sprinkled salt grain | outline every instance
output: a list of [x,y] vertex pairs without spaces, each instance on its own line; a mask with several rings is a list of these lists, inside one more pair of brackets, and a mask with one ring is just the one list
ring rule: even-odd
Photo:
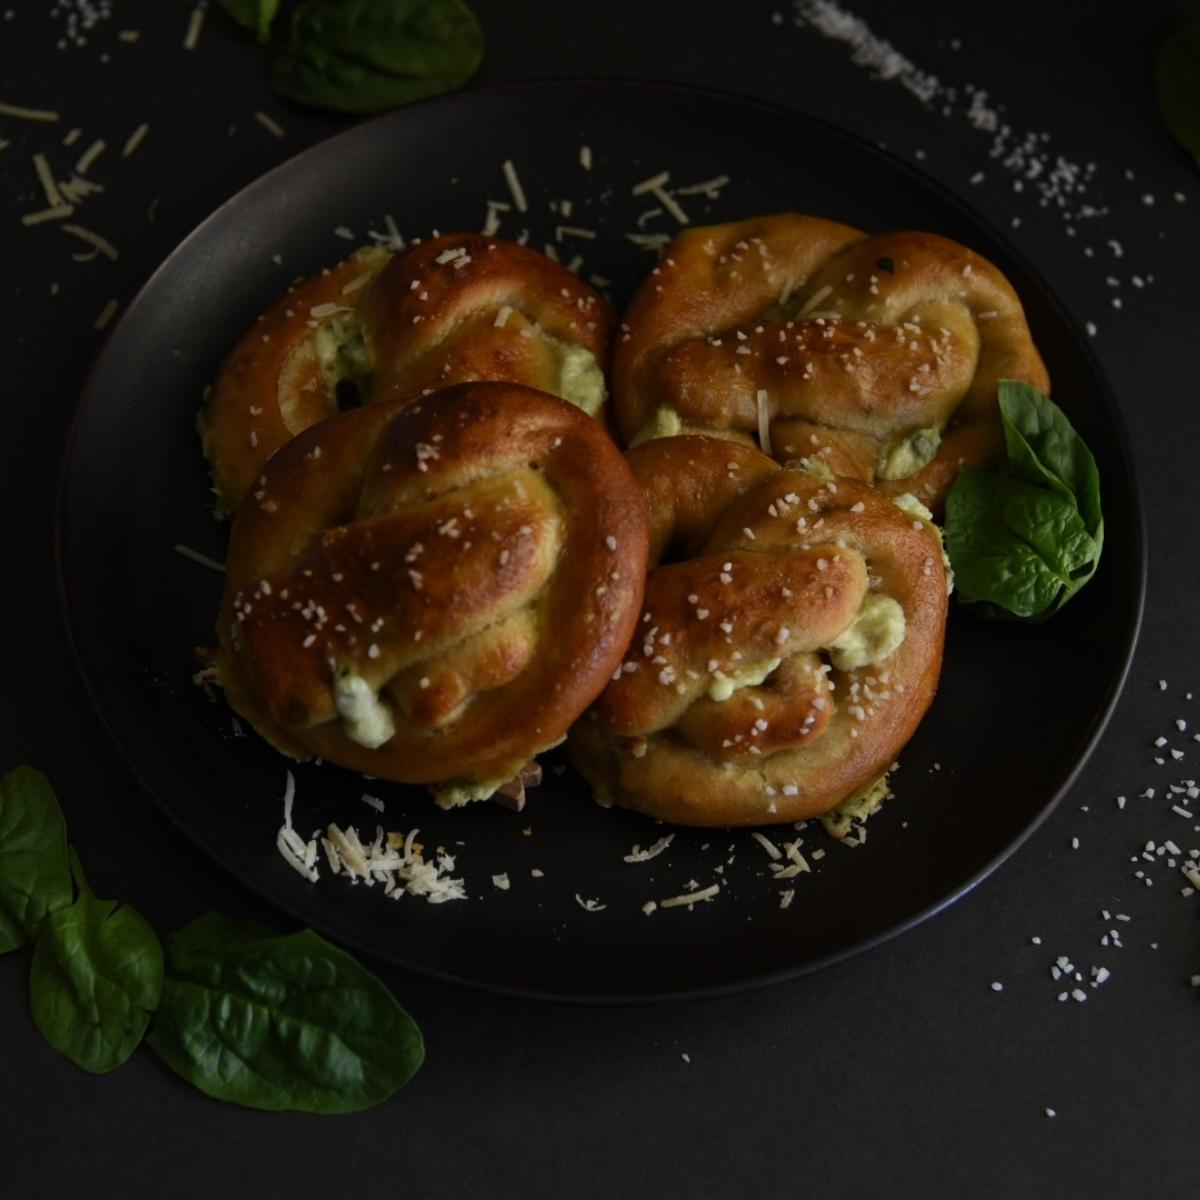
[[492,883],[498,890],[507,891],[510,887],[510,881],[506,872],[501,874],[493,875],[491,878]]
[[1003,991],[1003,984],[999,981],[993,981],[990,986],[994,992],[999,992]]

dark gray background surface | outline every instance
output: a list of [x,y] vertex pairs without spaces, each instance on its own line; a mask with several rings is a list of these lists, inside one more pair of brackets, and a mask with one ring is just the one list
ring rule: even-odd
[[[1105,738],[1062,806],[1008,865],[952,909],[884,947],[806,979],[735,997],[650,1007],[557,1006],[479,995],[378,966],[425,1031],[430,1055],[417,1080],[382,1109],[337,1120],[258,1114],[216,1104],[180,1083],[143,1050],[112,1077],[86,1077],[42,1043],[27,1017],[27,952],[0,958],[0,1132],[6,1196],[56,1196],[70,1186],[99,1195],[289,1195],[384,1189],[414,1195],[734,1195],[1185,1196],[1200,1183],[1195,1103],[1199,1044],[1200,896],[1181,897],[1182,878],[1159,862],[1131,862],[1150,839],[1194,846],[1199,836],[1163,796],[1200,758],[1191,734],[1200,716],[1200,646],[1195,619],[1197,409],[1191,357],[1199,313],[1193,285],[1200,194],[1194,165],[1169,141],[1153,105],[1154,48],[1188,10],[1182,4],[965,6],[861,0],[846,8],[943,86],[931,103],[853,61],[845,43],[797,24],[789,5],[768,3],[476,4],[489,47],[477,83],[575,75],[660,78],[727,88],[810,112],[885,144],[975,205],[1037,265],[1093,339],[1129,425],[1149,526],[1150,573],[1146,621],[1129,683]],[[56,473],[71,413],[102,339],[91,324],[110,296],[124,302],[192,226],[246,182],[346,123],[287,106],[268,90],[267,55],[210,11],[195,51],[181,49],[191,0],[147,4],[116,0],[82,46],[55,47],[65,25],[41,3],[0,0],[0,101],[59,110],[55,127],[0,118],[0,297],[8,371],[0,392],[0,472],[5,500],[0,770],[27,760],[50,773],[97,894],[123,896],[165,931],[211,909],[287,924],[186,842],[139,790],[107,742],[78,681],[58,613],[51,537]],[[989,151],[995,135],[967,119],[964,84],[977,85],[1015,131],[1045,134],[1041,151],[1095,169],[1073,204],[1102,212],[1068,222]],[[24,229],[19,216],[44,204],[30,158],[40,150],[64,168],[97,136],[109,145],[90,173],[107,187],[78,217],[120,247],[119,261],[72,262],[77,246],[52,223]],[[1048,970],[1059,954],[1113,973],[1084,1003],[1061,1002]],[[1020,754],[999,728],[979,731],[980,754]],[[142,120],[151,133],[129,160],[119,146]],[[276,139],[253,119],[266,110],[287,132]],[[1160,734],[1186,756],[1178,762],[1152,744]],[[1030,688],[1068,688],[1071,681],[1032,677]],[[84,129],[73,151],[59,145],[72,126]],[[140,29],[136,45],[117,41],[119,29]],[[1124,946],[1099,943],[1115,927]]]

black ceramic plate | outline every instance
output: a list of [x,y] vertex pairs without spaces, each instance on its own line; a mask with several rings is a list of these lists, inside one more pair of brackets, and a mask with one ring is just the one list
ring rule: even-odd
[[[961,203],[898,161],[835,129],[785,111],[722,95],[652,85],[568,83],[512,87],[448,96],[357,127],[293,159],[236,196],[199,227],[154,275],[113,334],[80,407],[60,495],[61,572],[70,628],[87,681],[112,736],[147,789],[197,842],[230,870],[296,916],[335,937],[420,971],[493,988],[567,997],[642,997],[721,990],[785,977],[836,960],[908,927],[962,895],[1025,839],[1067,787],[1107,719],[1129,661],[1141,606],[1144,572],[1141,527],[1121,422],[1104,380],[1074,326],[1033,270]],[[337,261],[351,246],[333,231],[347,226],[361,242],[390,215],[405,236],[481,227],[488,200],[511,201],[501,163],[513,160],[528,199],[528,212],[504,211],[500,235],[554,243],[564,261],[583,255],[582,275],[601,275],[619,306],[654,261],[625,234],[672,230],[670,216],[637,220],[654,202],[631,195],[631,184],[666,169],[672,188],[728,176],[719,190],[678,195],[693,222],[727,220],[792,208],[875,230],[923,227],[962,241],[994,260],[1017,286],[1052,375],[1055,395],[1095,451],[1104,481],[1107,523],[1105,558],[1092,584],[1045,628],[1007,628],[956,614],[951,622],[941,691],[894,777],[896,796],[871,823],[868,842],[851,850],[808,828],[805,849],[826,849],[814,872],[789,881],[796,897],[784,911],[763,850],[745,831],[679,831],[667,852],[644,865],[623,862],[635,842],[647,847],[667,830],[637,815],[594,806],[580,781],[560,764],[520,816],[483,803],[444,815],[420,791],[373,783],[331,766],[297,766],[296,824],[306,833],[333,819],[367,830],[421,828],[420,841],[453,850],[470,899],[434,906],[411,896],[398,901],[327,875],[312,885],[285,864],[274,848],[288,763],[253,736],[237,737],[228,711],[191,684],[195,645],[210,643],[221,578],[174,552],[177,542],[221,560],[226,532],[213,518],[193,421],[204,388],[235,339],[293,278]],[[712,902],[643,914],[644,903],[680,894],[690,883],[722,885]],[[595,240],[555,232],[560,224],[596,229]],[[364,789],[387,803],[383,819],[361,802]]]

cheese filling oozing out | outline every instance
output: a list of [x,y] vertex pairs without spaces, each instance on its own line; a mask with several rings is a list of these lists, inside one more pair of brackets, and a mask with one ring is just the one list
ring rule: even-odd
[[953,568],[946,550],[944,529],[934,522],[932,513],[917,497],[909,492],[893,498],[892,502],[907,515],[930,525],[938,537],[945,574],[947,595],[952,594],[954,586]]
[[543,334],[556,353],[559,363],[559,378],[558,395],[594,418],[605,402],[606,396],[604,376],[594,355],[583,346],[569,344]]
[[430,789],[439,807],[446,810],[464,806],[474,801],[487,800],[501,787],[513,778],[514,772],[501,778],[476,782],[446,783],[431,785]]
[[337,712],[342,719],[343,729],[349,739],[369,749],[375,749],[387,742],[395,733],[395,725],[391,709],[375,692],[363,677],[347,667],[336,674],[334,682],[334,699]]
[[903,642],[906,634],[906,622],[903,608],[895,599],[882,595],[868,595],[851,624],[828,647],[832,663],[838,670],[851,671],[881,662],[895,652]]
[[331,393],[339,382],[346,380],[359,384],[370,374],[372,365],[366,346],[362,319],[356,311],[339,313],[316,328],[312,335],[313,351],[327,388]]
[[677,411],[669,406],[661,406],[656,409],[653,417],[634,435],[629,444],[630,449],[644,442],[660,438],[678,436],[683,432],[683,423]]
[[737,689],[761,685],[778,667],[783,660],[776,658],[763,663],[744,667],[739,670],[729,673],[722,672],[712,680],[708,688],[708,695],[713,701],[721,702],[729,699]]
[[881,479],[890,481],[905,478],[924,468],[935,456],[941,444],[941,428],[935,425],[930,427],[914,430],[898,440],[884,444],[881,450],[877,468],[877,476]]
[[855,823],[865,823],[867,819],[880,809],[889,790],[888,776],[891,768],[886,772],[854,793],[829,812],[819,818],[827,831],[834,838],[841,839],[849,832]]

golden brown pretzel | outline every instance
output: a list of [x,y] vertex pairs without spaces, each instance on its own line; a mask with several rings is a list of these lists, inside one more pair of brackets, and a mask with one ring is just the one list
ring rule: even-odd
[[271,459],[233,524],[219,627],[218,677],[233,707],[276,747],[299,758],[314,755],[389,780],[450,785],[440,795],[446,804],[491,794],[535,754],[561,740],[570,724],[603,687],[629,641],[643,590],[647,538],[643,496],[634,476],[601,425],[564,401],[514,384],[458,385],[418,401],[373,405],[337,416],[297,436]]
[[626,440],[679,432],[713,433],[753,444],[766,424],[769,452],[779,460],[817,457],[836,473],[876,484],[891,495],[913,492],[928,504],[939,502],[962,464],[988,464],[1002,455],[1003,443],[997,405],[997,381],[1015,377],[1048,391],[1048,379],[1014,290],[994,266],[967,248],[931,233],[905,232],[873,236],[837,223],[796,213],[685,231],[677,237],[631,303],[614,350],[614,407]]
[[597,703],[570,733],[570,757],[601,798],[681,825],[750,825],[799,820],[821,815],[870,786],[887,771],[932,701],[939,674],[947,606],[947,581],[937,529],[876,490],[849,479],[825,480],[802,471],[783,469],[751,447],[715,438],[685,436],[653,440],[630,451],[630,464],[659,505],[651,510],[651,564],[641,620],[626,658]]
[[246,332],[222,364],[197,421],[203,448],[211,469],[219,512],[233,514],[270,456],[295,435],[338,411],[337,387],[342,378],[357,387],[370,375],[357,314],[357,300],[390,259],[387,250],[370,249],[361,251],[330,270],[297,283]]
[[364,298],[362,308],[365,331],[375,353],[374,398],[386,399],[472,380],[513,381],[570,400],[594,416],[602,415],[606,398],[604,376],[613,320],[607,301],[566,269],[534,249],[481,234],[454,234],[432,238],[394,258]]
[[340,399],[373,403],[413,397],[460,381],[487,380],[515,382],[567,398],[599,417],[606,401],[604,378],[612,320],[608,303],[563,267],[528,247],[478,234],[437,236],[393,256],[378,248],[361,251],[332,270],[298,284],[254,324],[223,363],[198,422],[221,508],[234,513],[270,455],[296,434],[339,411]]

